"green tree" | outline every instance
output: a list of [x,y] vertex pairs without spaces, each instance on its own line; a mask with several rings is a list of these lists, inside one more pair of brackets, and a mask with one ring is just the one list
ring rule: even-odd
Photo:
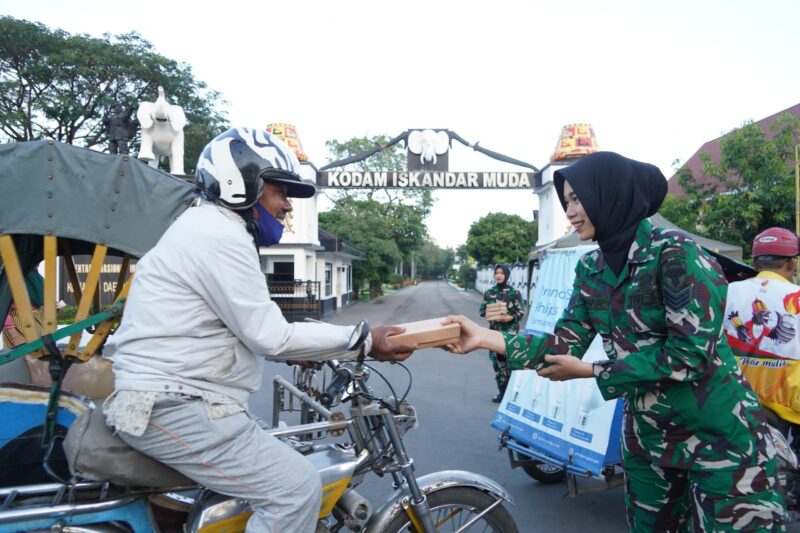
[[469,230],[466,245],[466,252],[482,266],[519,261],[524,260],[535,243],[538,231],[536,222],[527,221],[517,215],[511,215],[503,213],[490,213],[472,224]]
[[459,280],[460,286],[464,287],[464,284],[474,282],[477,276],[476,269],[476,259],[470,255],[467,250],[467,243],[462,243],[454,249],[455,262],[449,273],[450,277]]
[[424,279],[434,279],[440,276],[445,277],[455,261],[455,251],[450,248],[442,248],[430,241],[423,245],[416,256],[416,270],[418,275]]
[[460,286],[467,288],[473,288],[477,277],[477,272],[475,266],[472,264],[465,263],[460,266],[458,270],[458,277],[461,281]]
[[[394,270],[396,265],[411,258],[411,254],[419,250],[427,240],[428,235],[425,220],[430,212],[433,202],[430,190],[409,190],[371,189],[358,191],[344,190],[334,191],[329,197],[334,205],[330,211],[321,213],[319,218],[321,227],[346,239],[366,252],[368,259],[354,264],[354,277],[358,280],[368,280],[372,296],[380,294],[380,286]],[[385,145],[389,139],[384,134],[370,138],[356,137],[345,141],[331,140],[326,142],[330,161],[338,160],[355,155],[378,145]],[[404,167],[405,157],[399,146],[395,145],[377,153],[366,160],[344,167],[351,170],[397,171]]]
[[348,202],[337,204],[333,210],[319,213],[319,223],[321,227],[349,241],[367,254],[365,259],[354,263],[353,275],[358,287],[364,282],[369,283],[371,298],[381,295],[381,284],[388,280],[389,275],[394,272],[394,267],[402,258],[402,253],[393,239],[386,218],[381,215],[381,204],[373,200],[352,200]]
[[456,247],[455,252],[455,257],[456,261],[462,264],[466,264],[470,262],[470,257],[467,251],[467,245],[468,244],[464,243]]
[[746,256],[750,255],[752,240],[761,231],[771,226],[793,227],[795,203],[794,176],[794,151],[800,132],[800,118],[787,114],[778,118],[771,127],[772,138],[768,139],[759,124],[749,122],[727,134],[720,142],[720,162],[715,164],[708,153],[701,154],[703,180],[697,179],[689,168],[684,166],[677,172],[677,179],[686,192],[686,198],[668,197],[660,210],[664,216],[685,229],[711,238],[742,246]]
[[[341,189],[334,192],[331,198],[334,202],[341,198],[356,198],[383,201],[389,203],[409,203],[417,205],[425,204],[429,209],[432,204],[432,198],[431,191],[427,189],[408,188],[398,189],[376,188],[374,189]],[[400,143],[398,143],[380,150],[365,160],[341,167],[346,170],[369,171],[402,171],[406,165],[406,155]],[[386,135],[378,135],[371,137],[354,137],[344,141],[334,139],[326,141],[329,162],[344,159],[367,151],[379,146],[384,147],[391,139]]]
[[104,146],[108,140],[103,122],[116,102],[135,112],[139,101],[155,99],[158,86],[163,86],[168,97],[183,107],[188,123],[184,131],[186,168],[191,174],[202,146],[227,127],[224,115],[218,108],[224,104],[217,92],[207,88],[206,84],[195,79],[189,66],[159,55],[150,43],[135,33],[112,36],[105,34],[99,38],[86,35],[73,35],[61,30],[52,30],[44,25],[4,16],[0,18],[0,141],[26,141],[50,137],[61,142],[87,147]]

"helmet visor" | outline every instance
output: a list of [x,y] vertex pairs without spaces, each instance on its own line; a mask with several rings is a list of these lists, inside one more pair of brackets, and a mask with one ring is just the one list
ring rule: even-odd
[[267,169],[259,175],[264,181],[268,181],[278,183],[286,187],[286,193],[287,197],[304,198],[312,198],[316,193],[316,186],[312,183],[304,181],[294,173],[280,169]]

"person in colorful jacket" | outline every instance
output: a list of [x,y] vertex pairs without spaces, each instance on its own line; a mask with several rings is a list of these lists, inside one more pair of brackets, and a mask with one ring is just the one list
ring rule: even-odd
[[[494,276],[496,284],[485,291],[479,312],[481,317],[486,317],[487,305],[501,302],[507,305],[506,314],[497,319],[488,321],[491,329],[496,331],[518,333],[520,324],[524,311],[519,291],[510,286],[508,282],[510,275],[510,268],[502,263],[495,266]],[[499,403],[502,399],[510,377],[511,371],[506,364],[505,356],[489,350],[489,356],[492,363],[499,392],[491,399],[495,403]]]
[[[481,347],[505,354],[511,369],[536,368],[540,375],[558,381],[579,378],[594,378],[605,400],[624,398],[623,465],[625,470],[627,516],[631,531],[783,531],[784,501],[777,489],[776,463],[758,399],[745,380],[721,331],[727,286],[719,265],[683,233],[653,227],[647,219],[657,211],[667,193],[666,181],[658,168],[609,152],[598,152],[554,173],[554,181],[568,218],[581,240],[596,240],[600,248],[583,256],[578,265],[571,299],[553,334],[529,338],[487,330],[462,317],[449,317],[444,321],[461,323],[461,339],[447,349],[461,354]],[[599,333],[609,360],[592,363],[580,361],[591,341]]]
[[[729,287],[723,326],[730,346],[738,359],[744,375],[753,388],[762,404],[780,418],[775,424],[785,435],[796,453],[800,453],[800,337],[798,319],[800,312],[800,287],[790,281],[795,273],[800,249],[797,235],[788,229],[773,227],[757,235],[753,242],[752,253],[754,266],[758,273],[756,277],[733,283]],[[797,508],[800,497],[800,480],[791,475],[787,482],[787,506]]]
[[763,404],[783,419],[800,425],[800,339],[798,319],[800,312],[800,287],[790,281],[797,267],[797,257],[800,252],[797,236],[792,231],[781,228],[770,228],[755,237],[752,250],[754,266],[758,273],[756,277],[733,283],[729,287],[723,326],[729,343],[738,359],[748,381],[753,387]]

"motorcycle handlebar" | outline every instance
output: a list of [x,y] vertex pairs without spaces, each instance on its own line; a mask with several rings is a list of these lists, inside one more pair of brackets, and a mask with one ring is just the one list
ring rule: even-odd
[[320,396],[320,402],[323,406],[327,407],[331,406],[351,380],[351,371],[345,367],[338,367],[335,372],[333,380],[324,392]]

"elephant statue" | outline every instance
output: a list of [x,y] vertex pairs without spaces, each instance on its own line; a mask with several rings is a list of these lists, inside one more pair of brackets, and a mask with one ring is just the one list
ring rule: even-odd
[[435,165],[437,161],[437,155],[442,155],[446,153],[449,147],[449,137],[446,131],[436,131],[428,129],[423,131],[415,130],[410,132],[407,141],[408,148],[412,153],[420,155],[420,160],[423,166],[428,162]]
[[158,86],[158,96],[155,102],[141,102],[137,110],[137,118],[141,126],[141,144],[138,159],[145,161],[152,167],[157,167],[161,157],[169,157],[171,174],[184,175],[183,161],[184,157],[184,137],[183,130],[186,124],[186,118],[182,108],[167,102],[163,87]]

